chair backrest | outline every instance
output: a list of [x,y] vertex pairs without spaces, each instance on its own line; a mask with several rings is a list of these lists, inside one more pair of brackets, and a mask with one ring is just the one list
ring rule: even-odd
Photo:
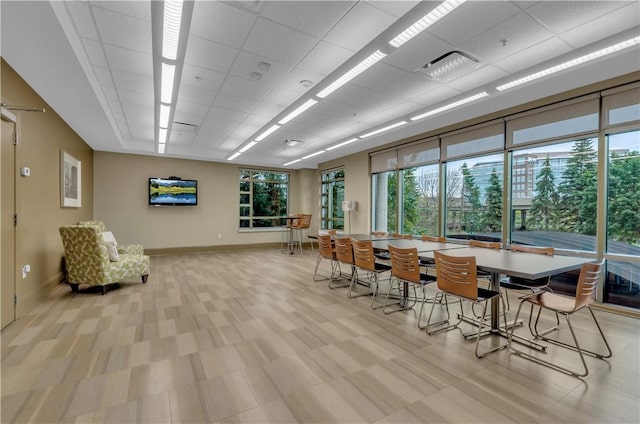
[[472,247],[476,247],[487,248],[491,249],[500,250],[501,246],[500,242],[491,242],[481,241],[473,239],[469,240],[469,246]]
[[336,259],[342,263],[353,264],[354,262],[353,254],[353,250],[351,246],[351,238],[347,237],[334,237],[335,247]]
[[93,225],[71,225],[69,226],[63,226],[59,228],[65,254],[65,264],[68,275],[69,281],[79,282],[80,281],[87,284],[101,284],[104,279],[104,274],[109,262],[109,258],[106,246],[104,244],[98,227]]
[[604,260],[598,263],[588,263],[582,265],[581,270],[576,289],[574,311],[579,309],[589,304],[593,301],[598,283],[603,267]]
[[310,226],[311,222],[312,214],[300,214],[300,219],[297,228],[300,229],[308,229]]
[[351,239],[352,244],[354,257],[354,263],[357,267],[371,271],[376,271],[375,264],[375,257],[371,240],[363,240]]
[[331,235],[335,235],[337,232],[337,230],[333,229],[329,230],[325,230],[325,234]]
[[529,246],[517,244],[510,245],[510,250],[513,252],[522,252],[529,253],[542,254],[550,256],[554,256],[555,249],[552,247],[539,247]]
[[443,237],[432,236],[426,235],[422,235],[421,240],[424,241],[434,242],[445,243],[447,238]]
[[95,220],[91,221],[79,221],[77,225],[84,226],[94,226],[98,228],[98,232],[103,232],[107,231],[106,226],[103,221],[100,221]]
[[389,245],[388,247],[391,261],[392,275],[399,279],[419,283],[420,281],[420,268],[417,248],[399,248]]
[[335,259],[333,246],[332,244],[331,235],[326,234],[324,235],[319,235],[317,239],[318,243],[319,254],[324,257],[331,259]]
[[296,218],[291,220],[289,226],[293,228],[298,228],[300,224],[301,220],[301,214],[292,214],[291,217],[296,217]]
[[413,238],[414,237],[410,234],[393,233],[392,236],[392,237],[396,238],[409,239],[409,240]]
[[434,251],[435,258],[437,283],[439,289],[445,292],[471,299],[477,299],[477,277],[476,260],[475,256],[462,257],[446,255],[440,251]]

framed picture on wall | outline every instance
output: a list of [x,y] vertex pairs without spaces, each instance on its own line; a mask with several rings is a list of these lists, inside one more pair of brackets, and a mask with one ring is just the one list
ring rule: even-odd
[[81,162],[63,150],[61,150],[60,157],[60,181],[61,207],[81,207]]

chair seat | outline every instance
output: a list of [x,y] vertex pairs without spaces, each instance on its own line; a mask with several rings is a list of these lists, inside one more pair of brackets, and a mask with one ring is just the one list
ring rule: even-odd
[[575,305],[575,298],[569,298],[548,292],[541,292],[526,299],[528,302],[541,307],[554,311],[566,313],[570,313],[574,311]]
[[528,289],[539,289],[545,287],[547,287],[549,283],[549,279],[547,278],[535,280],[509,278],[508,280],[502,281],[500,282],[500,286],[507,289],[513,289],[517,290]]
[[382,272],[391,270],[391,266],[383,263],[375,262],[374,263],[375,271],[380,272]]
[[500,295],[500,293],[499,292],[478,287],[477,292],[478,293],[477,300],[480,301],[484,301]]
[[420,273],[420,284],[422,285],[434,282],[436,281],[436,277],[428,274]]

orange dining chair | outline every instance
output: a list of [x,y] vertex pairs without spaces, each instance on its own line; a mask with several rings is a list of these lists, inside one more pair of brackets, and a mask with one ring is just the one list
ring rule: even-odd
[[[340,274],[339,264],[336,257],[336,253],[333,244],[331,235],[328,234],[318,235],[318,248],[319,252],[315,267],[313,280],[316,281],[329,280],[331,283],[335,277],[336,273]],[[331,272],[329,277],[317,278],[319,266],[323,259],[330,261],[331,267]]]
[[[376,307],[374,301],[379,288],[379,275],[385,272],[391,271],[391,266],[376,261],[371,240],[360,240],[352,239],[352,243],[354,259],[356,270],[352,279],[347,295],[349,298],[353,298],[370,294],[372,295],[371,308],[377,309],[383,306],[381,305]],[[354,295],[354,288],[361,282],[357,272],[359,269],[367,273],[367,278],[369,285],[373,284],[373,292],[369,293]]]
[[331,289],[349,286],[353,278],[355,271],[354,261],[353,254],[353,250],[351,244],[351,238],[347,237],[334,237],[335,251],[336,259],[340,265],[341,264],[348,265],[351,271],[349,275],[348,280],[349,284],[343,285],[334,285],[334,278],[329,280],[329,288]]

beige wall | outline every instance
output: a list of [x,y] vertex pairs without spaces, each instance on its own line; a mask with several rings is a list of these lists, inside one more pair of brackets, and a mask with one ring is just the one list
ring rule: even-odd
[[[2,60],[1,98],[4,103],[29,107],[46,108],[46,113],[14,111],[17,117],[17,130],[20,140],[16,150],[16,167],[28,166],[31,170],[31,177],[16,176],[16,211],[18,215],[18,225],[16,231],[16,292],[18,296],[17,317],[22,316],[30,310],[62,280],[62,265],[63,249],[58,230],[59,226],[89,219],[93,216],[93,163],[92,150],[17,74],[6,62]],[[60,208],[60,152],[62,148],[80,161],[82,169],[82,208]],[[20,270],[24,264],[30,264],[31,272],[23,280]]]
[[[147,156],[102,152],[94,152],[94,203],[95,219],[102,220],[114,234],[119,243],[141,243],[148,249],[186,248],[269,243],[279,243],[283,234],[279,231],[240,232],[238,228],[239,210],[239,165],[178,159],[155,156]],[[172,206],[158,207],[148,206],[148,177],[159,177],[178,176],[182,178],[198,180],[198,206]],[[314,204],[318,203],[317,171],[313,170],[291,171],[290,194],[290,210],[294,213],[309,212]],[[317,227],[316,216],[313,220],[312,229]]]

